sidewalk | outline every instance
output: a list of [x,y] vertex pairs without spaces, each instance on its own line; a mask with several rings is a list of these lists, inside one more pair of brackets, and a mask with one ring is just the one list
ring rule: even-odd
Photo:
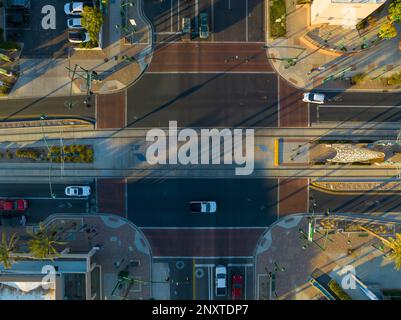
[[[44,221],[45,225],[54,227],[58,230],[65,230],[60,233],[61,241],[65,242],[71,253],[88,252],[95,246],[99,246],[100,248],[93,257],[93,262],[101,266],[102,277],[100,286],[102,294],[102,299],[109,300],[121,300],[124,295],[129,300],[138,299],[150,299],[152,296],[151,285],[147,282],[152,280],[151,263],[151,250],[147,241],[143,234],[134,224],[127,220],[116,216],[105,213],[95,215],[51,215]],[[128,267],[129,277],[143,281],[142,283],[138,282],[129,287],[124,283],[121,288],[116,290],[114,295],[111,294],[117,283],[118,279],[118,273]],[[27,234],[27,230],[33,227],[25,227],[17,226],[19,227],[2,227],[2,231],[9,235],[15,232],[21,237]],[[70,227],[74,222],[74,228]],[[94,283],[95,286],[100,284]]]
[[[300,229],[306,234],[308,229],[308,220],[306,216],[300,215],[293,215],[279,221],[266,230],[260,239],[255,252],[255,275],[256,299],[267,300],[271,299],[290,300],[320,300],[324,298],[320,292],[309,283],[310,274],[317,268],[327,274],[341,284],[343,267],[351,265],[355,268],[356,274],[370,289],[379,295],[382,288],[401,288],[400,272],[395,270],[392,262],[383,256],[389,249],[385,249],[384,253],[371,245],[380,246],[381,241],[367,234],[362,237],[360,232],[350,231],[346,229],[342,232],[331,233],[328,237],[316,232],[314,236],[316,244],[302,240]],[[395,226],[398,233],[401,229],[400,223],[394,223],[381,218],[372,220],[368,217],[362,220],[353,218],[337,217],[339,221],[346,219],[351,222],[360,220],[360,224],[371,223],[386,226]],[[354,299],[368,299],[358,288],[345,290]],[[270,295],[270,283],[269,272],[275,273],[275,283]],[[329,220],[323,217],[317,219]]]
[[[341,91],[349,90],[370,91],[401,91],[401,85],[386,85],[387,79],[392,75],[401,72],[401,51],[399,47],[399,37],[388,40],[377,41],[376,30],[383,17],[379,18],[376,25],[365,31],[349,30],[340,26],[310,25],[310,5],[295,6],[295,2],[287,1],[287,37],[267,41],[267,54],[271,59],[272,65],[279,74],[297,88],[307,90],[315,89]],[[366,75],[364,79],[353,85],[350,82],[350,77],[362,73]],[[296,65],[290,66],[288,60],[297,58]],[[339,79],[330,79],[331,75]],[[362,50],[362,46],[367,46]]]
[[68,58],[28,59],[19,60],[20,77],[7,98],[13,99],[18,98],[65,96],[72,94],[87,94],[86,81],[76,76],[71,88],[71,81],[72,73],[67,68],[72,70],[76,64],[89,71],[97,71],[101,81],[93,81],[91,91],[97,93],[107,93],[120,90],[134,82],[145,70],[151,58],[153,45],[152,40],[152,30],[149,23],[142,10],[143,0],[136,1],[134,7],[128,7],[125,19],[134,19],[137,30],[129,35],[130,41],[126,41],[125,31],[116,28],[116,25],[122,25],[121,0],[116,0],[109,3],[107,10],[108,14],[105,18],[102,31],[103,49],[88,49],[69,48]]

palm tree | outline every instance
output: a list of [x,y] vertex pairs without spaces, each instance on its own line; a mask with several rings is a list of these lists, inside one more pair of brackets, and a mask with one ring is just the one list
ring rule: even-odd
[[8,241],[7,242],[7,238],[6,233],[2,233],[2,236],[0,246],[0,263],[2,263],[5,269],[7,269],[11,268],[15,260],[12,254],[15,249],[16,245],[18,239],[16,234],[14,233],[13,233]]
[[67,243],[58,241],[57,236],[57,232],[53,229],[46,229],[45,225],[41,222],[39,225],[39,230],[35,233],[29,233],[32,239],[28,241],[28,246],[31,256],[36,259],[46,259],[50,258],[51,259],[60,255],[56,247],[56,246],[65,244]]
[[390,245],[391,250],[392,250],[389,256],[389,257],[395,264],[395,269],[398,270],[401,268],[401,234],[397,232],[395,240],[394,238],[390,238],[388,239],[391,244]]
[[384,245],[385,245],[392,250],[391,251],[388,257],[395,263],[395,269],[398,270],[401,268],[401,233],[397,233],[395,239],[393,238],[389,238],[387,239],[379,235],[375,232],[368,228],[363,226],[360,226],[361,229],[365,231],[374,236],[382,241]]

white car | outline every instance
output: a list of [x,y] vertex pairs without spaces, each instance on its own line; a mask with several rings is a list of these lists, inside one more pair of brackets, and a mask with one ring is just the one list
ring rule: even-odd
[[65,193],[67,196],[82,197],[89,196],[91,193],[91,188],[88,186],[69,186],[65,188]]
[[90,41],[90,36],[88,32],[85,32],[87,31],[83,29],[81,30],[75,30],[71,29],[68,33],[68,38],[69,42],[74,43],[84,43]]
[[81,22],[81,18],[71,18],[67,19],[67,27],[71,29],[81,29],[83,28]]
[[215,269],[215,273],[216,291],[216,296],[225,296],[227,292],[227,270],[226,266],[222,265],[217,265]]
[[217,205],[215,201],[191,201],[190,204],[190,209],[191,213],[215,213],[217,209]]
[[306,102],[320,104],[324,104],[325,100],[325,95],[320,93],[314,93],[308,92],[303,94],[303,101]]
[[65,4],[64,9],[65,14],[70,15],[81,15],[83,11],[84,2],[70,2]]

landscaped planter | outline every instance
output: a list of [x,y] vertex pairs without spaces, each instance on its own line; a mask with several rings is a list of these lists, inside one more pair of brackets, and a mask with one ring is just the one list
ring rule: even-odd
[[61,148],[58,146],[53,146],[48,149],[47,147],[12,148],[0,149],[0,162],[17,162],[23,163],[30,162],[59,163],[63,162],[68,163],[92,163],[94,159],[94,153],[92,145],[66,145]]

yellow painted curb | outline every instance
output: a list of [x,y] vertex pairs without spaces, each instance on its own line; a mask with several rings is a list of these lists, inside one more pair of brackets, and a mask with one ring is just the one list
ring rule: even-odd
[[391,195],[398,194],[398,196],[401,192],[401,190],[393,191],[373,191],[369,190],[363,191],[343,191],[339,190],[339,191],[332,190],[326,187],[319,185],[319,182],[312,181],[311,183],[310,181],[310,188],[314,190],[323,192],[328,194],[335,195],[359,195],[363,194],[374,195]]
[[279,166],[279,139],[275,139],[274,142],[274,166]]

